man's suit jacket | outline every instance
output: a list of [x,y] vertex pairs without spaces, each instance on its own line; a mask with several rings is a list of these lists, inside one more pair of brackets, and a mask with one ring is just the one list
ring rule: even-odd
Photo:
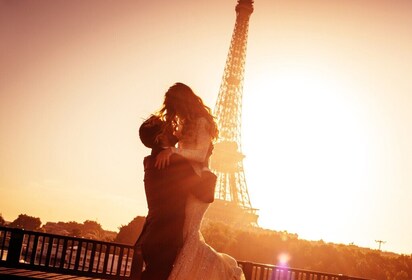
[[145,224],[142,233],[137,242],[141,245],[143,258],[146,264],[146,269],[143,275],[143,279],[167,279],[179,250],[183,244],[183,227],[185,216],[185,206],[188,195],[200,187],[203,182],[201,177],[196,174],[188,161],[179,155],[173,154],[170,159],[170,163],[165,169],[157,169],[154,165],[156,157],[156,153],[144,158],[144,166],[145,170],[144,181],[146,197],[149,209]]

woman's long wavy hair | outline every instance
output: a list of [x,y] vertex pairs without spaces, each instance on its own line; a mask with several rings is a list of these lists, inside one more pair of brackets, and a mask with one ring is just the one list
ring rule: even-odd
[[169,88],[165,95],[163,105],[158,114],[166,123],[166,129],[176,130],[179,121],[183,123],[183,131],[181,132],[183,136],[187,133],[189,133],[196,124],[196,120],[202,117],[206,119],[208,123],[208,130],[213,139],[217,139],[218,135],[218,128],[210,108],[205,105],[200,97],[196,95],[190,87],[182,83],[176,83]]

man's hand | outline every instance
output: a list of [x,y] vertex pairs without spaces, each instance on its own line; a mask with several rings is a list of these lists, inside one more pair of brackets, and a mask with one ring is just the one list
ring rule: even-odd
[[155,167],[159,169],[162,169],[168,166],[170,162],[170,157],[173,153],[172,149],[171,148],[167,148],[159,153],[156,157]]

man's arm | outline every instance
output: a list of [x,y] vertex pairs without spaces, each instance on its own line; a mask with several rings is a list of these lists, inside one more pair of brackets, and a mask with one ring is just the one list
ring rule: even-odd
[[191,165],[188,160],[183,157],[175,154],[171,156],[171,163],[169,167],[172,171],[173,175],[171,176],[177,176],[176,181],[182,188],[185,191],[192,194],[200,200],[206,203],[210,203],[214,201],[214,195],[217,176],[210,171],[203,171],[200,176],[196,173]]

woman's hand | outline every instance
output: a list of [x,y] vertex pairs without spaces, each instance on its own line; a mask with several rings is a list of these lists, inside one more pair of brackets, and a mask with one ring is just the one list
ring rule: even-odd
[[159,169],[162,169],[168,166],[170,162],[170,157],[173,153],[172,148],[168,148],[160,152],[156,157],[155,167]]

